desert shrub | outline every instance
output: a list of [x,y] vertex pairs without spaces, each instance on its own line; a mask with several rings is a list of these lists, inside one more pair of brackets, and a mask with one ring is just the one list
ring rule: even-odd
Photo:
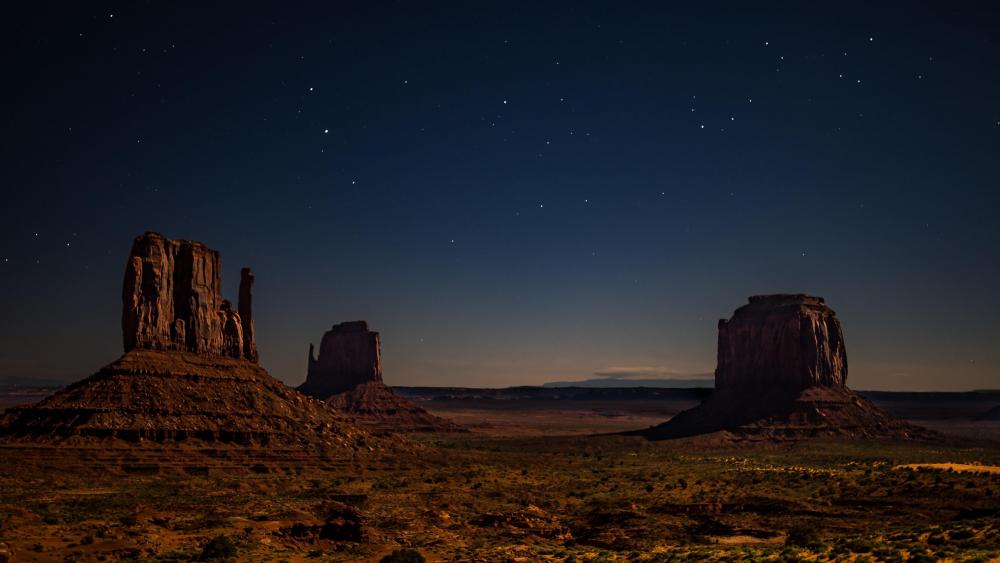
[[236,556],[236,546],[230,538],[221,535],[213,538],[204,545],[200,558],[202,560],[225,559],[231,558]]
[[972,538],[975,534],[975,532],[971,530],[967,529],[962,529],[951,532],[949,535],[949,539],[954,540],[964,540]]
[[380,560],[380,563],[425,563],[425,557],[416,550],[409,548],[395,549],[391,554],[387,555]]
[[871,542],[863,539],[854,539],[846,542],[845,545],[851,552],[858,553],[867,553],[871,552],[874,546]]
[[805,523],[799,523],[792,526],[788,531],[785,544],[791,546],[808,547],[812,547],[819,544],[819,538],[817,530],[813,525]]

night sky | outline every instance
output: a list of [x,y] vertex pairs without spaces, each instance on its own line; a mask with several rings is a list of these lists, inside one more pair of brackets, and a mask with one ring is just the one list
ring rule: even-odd
[[120,355],[121,280],[132,239],[146,230],[202,241],[222,253],[226,297],[235,299],[241,265],[256,271],[255,318],[262,365],[291,385],[304,379],[307,349],[335,322],[364,318],[382,334],[385,380],[394,385],[506,386],[599,376],[688,377],[714,370],[717,322],[756,293],[803,292],[824,296],[844,324],[852,387],[863,389],[967,389],[1000,387],[1000,8],[996,2],[716,4],[612,3],[332,2],[312,6],[212,7],[205,3],[41,3],[5,11],[0,266],[0,375],[72,380],[91,373]]

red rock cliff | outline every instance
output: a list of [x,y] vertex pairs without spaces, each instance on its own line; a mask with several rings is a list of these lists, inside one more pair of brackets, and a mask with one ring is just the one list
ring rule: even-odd
[[256,360],[256,348],[254,343],[250,297],[252,274],[246,268],[241,283],[239,310],[233,310],[232,305],[221,297],[221,270],[219,253],[198,242],[168,239],[157,233],[145,233],[134,241],[124,276],[122,326],[125,352],[135,349],[174,350]]
[[846,386],[847,362],[843,334],[839,320],[822,298],[799,294],[778,294],[749,297],[749,304],[737,309],[731,319],[719,321],[718,352],[718,363],[715,376],[715,388],[719,390],[736,387],[748,389],[769,390],[778,388],[792,391],[816,386],[841,387]]
[[369,330],[366,321],[353,321],[334,325],[331,330],[325,333],[321,342],[318,358],[314,357],[314,349],[310,344],[307,378],[299,390],[304,393],[318,398],[325,399],[335,394],[350,390],[361,384],[371,382],[382,382],[382,372],[379,333]]

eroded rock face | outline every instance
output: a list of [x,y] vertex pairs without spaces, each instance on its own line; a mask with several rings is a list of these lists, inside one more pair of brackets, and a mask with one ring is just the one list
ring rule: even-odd
[[335,394],[350,390],[361,384],[371,382],[382,382],[382,372],[379,333],[369,330],[366,321],[352,321],[334,325],[331,330],[325,333],[321,342],[318,358],[314,356],[314,347],[310,345],[307,376],[306,381],[298,388],[302,392],[318,398],[325,399]]
[[379,333],[370,330],[365,320],[336,324],[323,336],[318,357],[310,344],[306,381],[297,389],[302,393],[323,400],[340,412],[347,413],[366,426],[380,432],[451,432],[464,430],[453,422],[434,415],[409,400],[397,395],[383,383]]
[[353,455],[371,448],[370,433],[322,402],[305,396],[272,377],[256,361],[251,304],[252,272],[243,269],[237,309],[220,296],[220,255],[199,242],[169,240],[153,232],[136,238],[127,265],[124,282],[122,322],[125,352],[118,360],[36,404],[8,409],[0,414],[0,441],[122,440],[173,443],[188,441],[243,446],[260,445],[342,451]]
[[719,346],[715,388],[711,396],[697,406],[682,412],[661,425],[632,433],[656,440],[679,438],[724,432],[716,437],[727,440],[780,441],[817,437],[935,439],[933,434],[890,415],[846,387],[847,363],[842,330],[839,322],[822,298],[798,294],[751,296],[748,304],[736,310],[732,318],[719,323]]
[[247,268],[243,270],[238,311],[221,297],[221,266],[219,253],[198,242],[168,239],[151,231],[135,239],[127,264],[123,286],[123,302],[122,325],[124,348],[126,352],[134,349],[173,350],[246,359],[256,361],[256,348],[253,338],[251,291],[253,276]]
[[718,362],[715,378],[715,390],[734,388],[750,390],[764,390],[781,389],[792,392],[815,386],[842,387],[846,386],[847,362],[843,334],[839,320],[822,298],[799,294],[750,296],[748,304],[736,310],[731,319],[719,321],[718,350]]

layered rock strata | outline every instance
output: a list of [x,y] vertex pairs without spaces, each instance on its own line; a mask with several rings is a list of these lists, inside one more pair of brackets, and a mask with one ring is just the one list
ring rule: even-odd
[[668,422],[637,433],[652,439],[678,438],[724,431],[735,437],[760,440],[781,440],[820,436],[913,438],[930,436],[929,432],[889,415],[864,398],[847,388],[847,359],[842,328],[838,319],[822,298],[799,294],[751,296],[748,304],[736,310],[731,319],[719,321],[718,358],[713,394],[699,406],[680,413]]

